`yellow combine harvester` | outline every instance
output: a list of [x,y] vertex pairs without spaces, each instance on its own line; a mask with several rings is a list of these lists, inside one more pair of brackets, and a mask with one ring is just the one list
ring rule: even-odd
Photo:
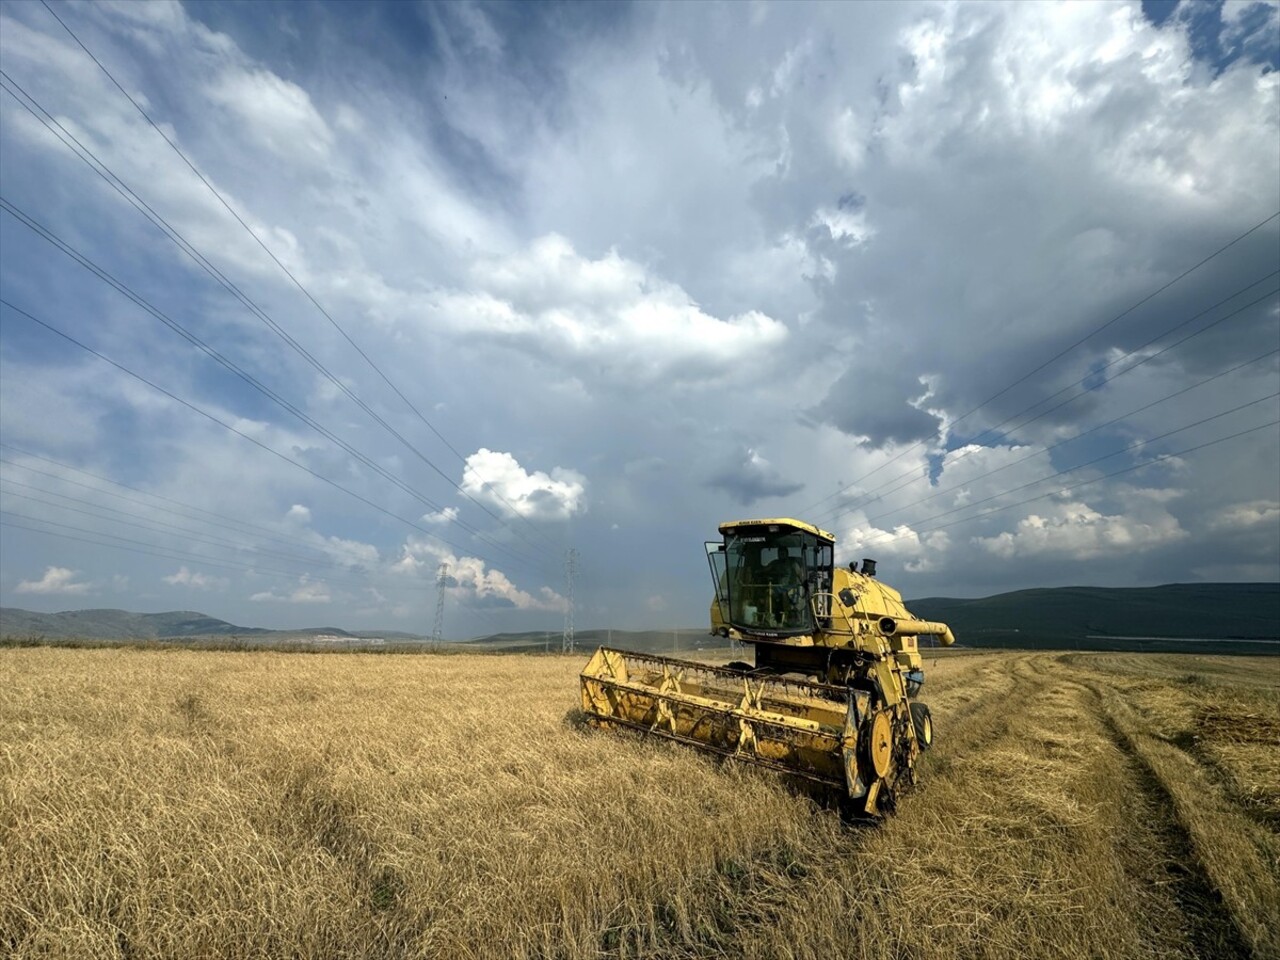
[[640,729],[836,789],[860,812],[877,816],[889,808],[896,788],[915,781],[914,763],[933,738],[929,708],[915,699],[924,681],[917,637],[934,635],[945,646],[955,641],[946,624],[916,620],[906,609],[898,592],[876,579],[874,560],[836,568],[833,534],[792,518],[733,521],[719,526],[723,539],[705,544],[716,591],[711,607],[712,634],[753,645],[756,663],[734,662],[721,667],[600,647],[581,674],[582,708],[595,723]]

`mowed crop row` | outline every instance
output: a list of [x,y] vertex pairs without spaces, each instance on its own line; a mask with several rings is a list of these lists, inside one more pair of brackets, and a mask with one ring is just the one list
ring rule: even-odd
[[1280,662],[1261,658],[995,653],[929,661],[926,694],[936,719],[937,741],[921,768],[923,780],[883,825],[853,828],[776,777],[654,739],[585,729],[577,712],[577,673],[586,657],[397,656],[0,648],[0,953],[21,957],[868,957],[1280,957]]

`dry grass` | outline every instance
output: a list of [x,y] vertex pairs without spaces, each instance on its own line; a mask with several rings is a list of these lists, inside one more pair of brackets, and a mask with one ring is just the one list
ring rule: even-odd
[[1280,957],[1277,824],[1276,661],[1004,653],[931,662],[928,692],[939,732],[920,786],[880,828],[854,828],[769,775],[715,762],[675,745],[583,730],[574,722],[580,657],[371,656],[29,648],[0,650],[0,953],[22,957],[894,957]]

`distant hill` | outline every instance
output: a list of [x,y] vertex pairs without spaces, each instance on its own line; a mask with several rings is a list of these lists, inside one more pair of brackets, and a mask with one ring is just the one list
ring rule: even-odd
[[237,637],[273,640],[321,636],[347,638],[375,636],[393,640],[420,639],[414,635],[401,632],[353,633],[334,627],[309,627],[290,630],[277,630],[240,626],[193,611],[176,611],[148,614],[112,609],[78,610],[47,614],[9,607],[0,607],[0,636],[62,638],[127,639]]
[[[1064,587],[1023,590],[980,599],[928,598],[907,601],[908,608],[919,618],[947,622],[962,646],[1193,652],[1280,653],[1280,583],[1213,583],[1209,584],[1174,584],[1145,588]],[[681,628],[678,640],[673,631],[611,631],[593,629],[576,631],[576,645],[581,649],[608,643],[626,650],[670,654],[678,648],[681,652],[721,645],[702,627]],[[502,633],[470,641],[487,649],[520,652],[559,648],[560,632]],[[1211,641],[1200,644],[1185,643],[1180,640]]]
[[[1138,588],[1068,587],[1023,590],[979,599],[925,598],[906,602],[911,612],[924,619],[944,621],[951,626],[961,644],[976,646],[1115,646],[1111,644],[1087,642],[1092,638],[1240,640],[1280,640],[1280,583],[1200,583]],[[1187,649],[1184,645],[1167,645],[1167,650]]]
[[0,633],[13,636],[38,635],[49,637],[138,638],[247,635],[264,633],[264,630],[242,627],[193,611],[177,611],[153,614],[143,614],[115,609],[97,609],[66,611],[52,614],[37,613],[17,608],[0,608]]
[[[980,599],[926,598],[906,602],[917,617],[948,622],[963,646],[1101,649],[1211,650],[1225,652],[1280,653],[1280,583],[1209,583],[1136,588],[1065,587],[1023,590]],[[384,638],[389,641],[421,641],[422,637],[401,632],[348,632],[332,626],[277,630],[239,626],[191,610],[149,614],[104,609],[42,614],[15,608],[0,608],[0,636],[97,639],[240,638],[269,642],[315,638]],[[632,631],[589,629],[576,631],[576,645],[582,650],[607,643],[627,649],[659,653],[681,653],[720,645],[702,624],[675,629]],[[528,652],[560,649],[559,630],[501,633],[468,641],[472,647],[499,652]],[[1200,646],[1178,642],[1181,638],[1213,641]]]

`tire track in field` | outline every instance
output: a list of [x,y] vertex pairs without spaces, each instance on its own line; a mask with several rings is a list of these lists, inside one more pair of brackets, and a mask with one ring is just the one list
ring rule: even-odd
[[[833,845],[808,848],[806,875],[795,879],[760,874],[758,865],[724,890],[724,903],[713,912],[734,918],[717,932],[718,950],[672,952],[671,956],[725,955],[759,957],[787,956],[803,958],[842,954],[833,944],[843,944],[849,957],[966,956],[972,953],[946,953],[951,948],[967,950],[980,942],[959,931],[991,908],[976,878],[970,884],[966,867],[957,875],[952,853],[955,843],[964,843],[965,862],[974,865],[972,838],[964,839],[948,826],[938,830],[938,810],[929,797],[950,798],[955,785],[971,777],[967,764],[1010,736],[1012,722],[1042,693],[1047,679],[1030,655],[1001,655],[976,668],[967,668],[945,679],[933,698],[944,726],[932,749],[922,759],[921,784],[904,791],[895,814],[879,824],[860,822],[844,826]],[[972,910],[952,904],[946,909],[952,921],[941,920],[916,891],[936,891],[938,882],[950,880],[961,897],[975,900]],[[816,927],[834,933],[825,950],[809,949],[801,933],[807,924],[795,925],[798,916],[814,913]],[[946,949],[931,945],[929,930],[945,923],[952,942]],[[1007,897],[1003,907],[1015,912],[1027,910],[1023,890]],[[792,938],[779,941],[773,930],[791,927]],[[1006,838],[996,836],[989,841],[1007,849]],[[903,950],[908,941],[923,951]]]
[[1006,668],[994,685],[982,691],[979,696],[961,705],[959,709],[944,712],[945,727],[937,727],[939,736],[935,743],[945,745],[945,753],[954,752],[965,753],[1004,736],[1019,709],[1041,693],[1049,678],[1043,670],[1042,655],[1028,654],[1005,659],[999,664]]
[[921,782],[908,792],[921,795],[921,802],[926,802],[931,782],[967,777],[964,768],[969,758],[1009,735],[1016,718],[1044,691],[1047,681],[1038,663],[1042,655],[1028,654],[1014,657],[1004,657],[997,663],[1004,668],[990,686],[985,685],[977,697],[964,703],[956,710],[941,710],[942,722],[935,716],[935,740],[932,748],[920,758],[918,768]]
[[[1240,737],[1238,730],[1232,739],[1278,744],[1275,721],[1261,720],[1261,730],[1256,729],[1259,719],[1252,712],[1242,718],[1227,713],[1226,718],[1211,707],[1222,698],[1205,693],[1200,686],[1184,693],[1184,700],[1191,705],[1192,719],[1173,730],[1167,721],[1163,728],[1147,731],[1152,736],[1185,754],[1188,761],[1202,768],[1216,782],[1244,816],[1271,833],[1280,835],[1280,810],[1252,795],[1232,767],[1213,754],[1208,744],[1217,738],[1203,739],[1206,722],[1233,723],[1242,720],[1246,728],[1252,724],[1256,728]],[[1185,685],[1188,675],[1185,665],[1137,676],[1133,667],[1125,661],[1111,660],[1104,664],[1078,662],[1074,654],[1069,661],[1072,666],[1128,698],[1135,693],[1151,693],[1156,690],[1168,691]],[[1232,691],[1240,681],[1234,676],[1230,682],[1210,682],[1213,691]],[[1122,674],[1107,668],[1118,662],[1128,668]],[[1139,712],[1145,720],[1147,713],[1139,706]]]
[[1192,945],[1176,902],[1164,887],[1158,858],[1146,859],[1144,852],[1157,844],[1150,820],[1124,801],[1132,792],[1126,755],[1111,746],[1094,707],[1052,654],[1006,656],[996,663],[1004,682],[993,685],[953,719],[928,755],[921,789],[869,844],[870,864],[859,875],[863,888],[892,890],[900,901],[890,903],[888,929],[917,931],[894,956],[942,956],[1002,958],[1017,956],[1102,956],[1140,958],[1210,956]]
[[1280,834],[1280,811],[1263,805],[1249,794],[1236,777],[1236,772],[1212,754],[1202,741],[1198,729],[1178,732],[1171,736],[1156,734],[1159,739],[1182,752],[1188,760],[1212,774],[1215,781],[1220,784],[1226,795],[1237,807],[1241,814],[1273,834]]
[[[1254,956],[1247,934],[1239,925],[1221,890],[1197,853],[1197,837],[1179,815],[1176,798],[1108,708],[1103,694],[1091,681],[1081,680],[1066,656],[1049,654],[1024,658],[1012,664],[1012,673],[1023,679],[1032,703],[1061,694],[1069,696],[1079,705],[1071,711],[1079,717],[1074,726],[1077,731],[1090,730],[1099,741],[1113,745],[1137,799],[1128,813],[1152,835],[1160,850],[1159,862],[1174,865],[1167,882],[1156,880],[1162,895],[1170,900],[1186,924],[1180,933],[1195,956],[1235,960]],[[1144,871],[1126,872],[1140,883]]]
[[1179,814],[1175,797],[1134,741],[1133,736],[1122,727],[1108,706],[1104,694],[1095,681],[1086,680],[1072,685],[1078,687],[1082,696],[1082,708],[1095,713],[1109,739],[1125,757],[1132,772],[1133,783],[1159,818],[1151,825],[1168,854],[1168,862],[1179,865],[1178,873],[1170,887],[1170,892],[1188,922],[1188,935],[1197,954],[1222,960],[1249,960],[1254,954],[1248,939],[1224,899],[1223,894],[1207,870],[1197,850],[1195,838],[1189,826]]

